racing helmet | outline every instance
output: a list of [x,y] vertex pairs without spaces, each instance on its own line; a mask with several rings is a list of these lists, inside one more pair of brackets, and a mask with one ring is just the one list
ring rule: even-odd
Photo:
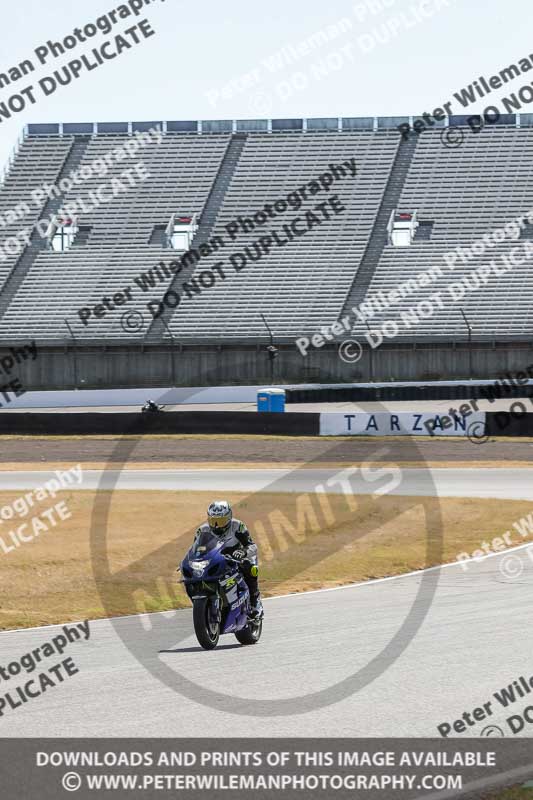
[[224,535],[229,529],[232,519],[232,510],[230,504],[225,500],[217,500],[210,504],[207,511],[207,519],[209,526],[214,533],[218,535]]

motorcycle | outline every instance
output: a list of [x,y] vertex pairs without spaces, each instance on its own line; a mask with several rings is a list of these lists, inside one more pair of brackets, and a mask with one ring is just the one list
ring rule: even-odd
[[161,412],[165,409],[165,405],[159,405],[153,401],[149,401],[144,404],[141,410],[141,414],[156,414]]
[[199,643],[205,649],[210,650],[216,647],[221,635],[233,633],[239,642],[244,645],[256,644],[259,640],[262,632],[262,615],[256,618],[250,618],[251,608],[249,589],[239,568],[239,561],[221,552],[224,544],[214,533],[202,531],[186,555],[179,568],[183,577],[182,582],[193,605],[193,621],[195,633]]

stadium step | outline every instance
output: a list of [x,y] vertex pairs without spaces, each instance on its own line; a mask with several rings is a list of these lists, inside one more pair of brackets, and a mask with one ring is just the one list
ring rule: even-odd
[[[220,165],[217,175],[207,199],[205,206],[200,218],[199,228],[191,244],[192,251],[207,243],[211,237],[225,197],[238,164],[247,139],[247,133],[238,133],[232,135]],[[154,320],[146,336],[148,340],[160,340],[164,336],[166,328],[175,309],[168,309],[161,315],[164,319],[159,318]],[[195,269],[194,265],[182,271],[168,286],[167,291],[174,289],[175,284],[190,280]]]
[[167,236],[166,231],[168,226],[163,224],[159,224],[154,227],[149,242],[150,245],[157,245],[161,247],[167,247]]
[[81,225],[78,227],[78,231],[72,244],[72,248],[84,247],[88,245],[92,227],[87,225]]
[[[17,260],[0,293],[0,320],[1,320],[40,252],[46,249],[47,243],[35,227],[30,237],[30,241]],[[90,136],[79,136],[74,139],[57,180],[57,185],[79,167],[90,141]],[[47,200],[41,215],[41,219],[49,219],[59,212],[65,200],[65,193]],[[87,239],[91,229],[85,235]]]
[[355,306],[363,302],[384,250],[388,242],[388,233],[387,229],[391,214],[398,206],[401,194],[416,148],[418,137],[411,136],[406,139],[401,138],[396,156],[384,191],[382,200],[363,256],[343,308],[343,315],[348,313]]
[[208,197],[204,211],[201,217],[199,230],[192,244],[192,250],[204,243],[207,243],[212,234],[219,213],[239,160],[246,141],[246,134],[233,134],[230,141],[211,191]]
[[414,241],[429,241],[431,238],[434,223],[431,221],[420,221],[414,237]]

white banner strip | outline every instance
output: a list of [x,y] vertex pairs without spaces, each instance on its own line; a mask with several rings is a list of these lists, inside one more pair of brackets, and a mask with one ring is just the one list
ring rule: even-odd
[[320,435],[353,435],[402,436],[400,435],[435,436],[466,436],[471,431],[475,431],[474,436],[480,436],[480,431],[484,430],[486,416],[484,412],[474,412],[465,417],[431,413],[400,413],[381,412],[377,413],[320,413]]

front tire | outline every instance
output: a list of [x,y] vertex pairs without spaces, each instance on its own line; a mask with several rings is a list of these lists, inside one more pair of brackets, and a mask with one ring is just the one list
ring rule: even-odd
[[262,629],[262,618],[256,622],[250,621],[248,625],[235,633],[237,640],[244,645],[252,645],[257,643],[261,637]]
[[220,634],[220,625],[211,621],[210,598],[199,598],[193,602],[193,620],[196,637],[200,645],[207,650],[212,650],[217,646]]

